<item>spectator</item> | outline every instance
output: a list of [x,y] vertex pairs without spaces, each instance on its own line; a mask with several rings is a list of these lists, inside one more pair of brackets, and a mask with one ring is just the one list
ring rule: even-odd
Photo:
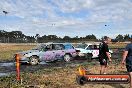
[[104,39],[102,43],[100,44],[99,49],[99,61],[101,66],[100,73],[101,74],[106,74],[107,66],[108,62],[107,62],[109,59],[110,63],[112,61],[109,55],[109,49],[107,43],[108,45],[111,41],[112,40],[108,37],[104,37]]
[[127,45],[123,54],[122,62],[123,66],[125,63],[126,65],[127,70],[130,75],[131,80],[130,84],[130,88],[132,88],[132,35],[130,41],[131,39],[131,43]]

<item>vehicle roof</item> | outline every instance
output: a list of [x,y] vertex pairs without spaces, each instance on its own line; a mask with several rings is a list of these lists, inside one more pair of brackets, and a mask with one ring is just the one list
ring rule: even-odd
[[58,44],[69,45],[73,45],[70,43],[46,43],[46,45],[53,44]]

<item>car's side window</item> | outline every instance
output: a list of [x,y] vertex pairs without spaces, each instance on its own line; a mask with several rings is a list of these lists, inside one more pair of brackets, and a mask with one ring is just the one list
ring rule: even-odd
[[49,45],[47,45],[45,49],[47,51],[53,50],[53,45],[51,44]]
[[44,51],[46,49],[42,47],[38,50],[40,51]]
[[88,50],[94,49],[93,45],[89,45],[87,49]]
[[61,49],[64,50],[65,48],[63,44],[61,44]]
[[74,49],[74,47],[73,45],[71,49]]
[[41,51],[46,51],[46,46],[41,46],[40,52]]
[[68,49],[73,49],[73,46],[68,44],[66,45],[65,46],[66,51]]
[[96,49],[100,48],[96,45],[89,45],[87,48],[87,50],[90,50]]
[[92,50],[92,46],[90,44],[87,48],[87,50]]
[[54,46],[55,50],[63,50],[64,48],[65,47],[61,44],[57,44]]
[[88,48],[87,46],[86,50],[90,50],[89,46]]
[[55,45],[56,44],[52,44],[51,48],[53,49],[51,50],[56,50]]
[[97,49],[97,45],[93,45],[94,49]]

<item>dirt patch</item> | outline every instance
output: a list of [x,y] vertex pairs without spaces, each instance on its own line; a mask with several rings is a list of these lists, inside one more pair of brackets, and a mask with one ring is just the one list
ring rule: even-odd
[[[78,85],[76,81],[76,77],[78,73],[78,67],[81,65],[88,69],[88,70],[90,73],[99,74],[99,70],[100,68],[99,64],[97,60],[93,60],[92,62],[88,62],[87,60],[83,60],[79,61],[74,61],[75,63],[73,67],[73,62],[71,63],[65,63],[61,62],[53,63],[44,64],[40,64],[36,66],[24,65],[21,66],[21,76],[22,82],[20,83],[19,84],[16,80],[15,74],[13,74],[9,76],[5,77],[1,77],[0,80],[1,87],[5,87],[10,85],[11,88],[15,88],[13,87],[20,88],[39,88],[107,88],[127,88],[130,86],[127,84],[86,84],[83,86]],[[122,68],[120,64],[117,64],[117,65],[113,63],[114,64],[109,64],[108,71],[109,74],[125,74],[127,73],[125,68]]]

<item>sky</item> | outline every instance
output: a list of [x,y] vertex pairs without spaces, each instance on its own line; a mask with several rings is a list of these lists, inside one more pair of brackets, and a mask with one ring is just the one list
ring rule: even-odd
[[[0,30],[11,31],[21,31],[25,34],[31,36],[35,36],[36,34],[40,34],[40,36],[47,35],[56,35],[61,37],[65,36],[69,36],[73,37],[77,36],[82,37],[93,34],[99,38],[103,36],[108,36],[112,38],[114,38],[119,34],[132,34],[132,0],[0,0]],[[9,14],[4,15],[3,11],[7,11],[8,13]]]

